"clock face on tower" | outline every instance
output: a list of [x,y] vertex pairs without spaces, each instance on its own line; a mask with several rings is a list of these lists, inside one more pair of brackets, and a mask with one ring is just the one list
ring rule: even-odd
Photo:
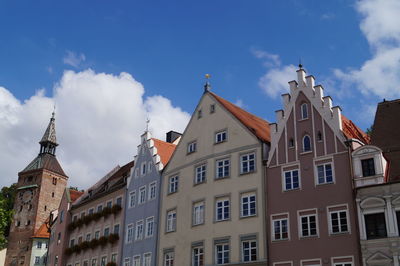
[[32,200],[33,196],[33,192],[30,190],[28,190],[24,192],[22,197],[22,201],[25,203],[26,203]]

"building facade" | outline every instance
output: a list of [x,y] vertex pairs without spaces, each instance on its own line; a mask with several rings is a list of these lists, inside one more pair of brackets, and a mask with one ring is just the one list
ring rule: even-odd
[[56,136],[54,112],[48,126],[40,142],[40,151],[37,157],[22,171],[18,175],[17,192],[14,207],[14,211],[13,220],[10,229],[10,234],[5,265],[29,265],[32,260],[31,257],[33,246],[32,238],[49,217],[50,211],[58,208],[68,178],[57,160],[55,154],[57,145]]
[[[132,265],[137,266],[141,265],[146,266],[153,266],[157,265],[157,247],[159,220],[160,187],[161,185],[161,172],[175,149],[175,144],[162,141],[151,137],[150,132],[146,131],[141,137],[141,143],[138,147],[137,154],[134,159],[135,165],[132,169],[131,177],[128,180],[127,188],[125,198],[125,220],[124,224],[125,232],[125,238],[123,244],[123,250],[121,258],[121,265],[128,266]],[[181,134],[170,132],[168,136],[174,135],[176,139],[169,138],[170,142],[178,143]]]
[[93,186],[86,191],[80,198],[73,203],[70,212],[72,220],[67,226],[69,238],[68,245],[64,251],[66,256],[61,265],[74,266],[95,266],[118,265],[121,255],[124,212],[126,183],[134,163],[133,161],[123,166],[115,168]]
[[47,259],[48,265],[57,266],[65,265],[63,262],[66,260],[64,258],[65,254],[65,248],[68,247],[69,233],[67,229],[67,225],[71,223],[72,218],[69,211],[70,211],[72,203],[80,197],[83,193],[83,192],[68,188],[65,188],[59,207],[59,208],[51,212],[49,219],[50,233],[49,246],[48,257]]
[[290,81],[290,93],[282,94],[284,109],[276,111],[277,122],[271,125],[271,148],[268,162],[266,187],[267,203],[266,222],[268,233],[268,243],[269,265],[293,266],[314,265],[324,265],[347,266],[360,265],[357,220],[352,181],[351,159],[350,152],[353,146],[347,142],[364,143],[369,141],[368,137],[349,120],[342,115],[340,107],[332,105],[332,99],[328,96],[324,97],[322,85],[315,86],[314,76],[305,76],[305,71],[301,66],[297,73],[297,81]]
[[265,170],[264,165],[269,146],[269,129],[268,122],[249,113],[211,92],[207,82],[204,92],[172,157],[163,172],[163,177],[161,194],[162,198],[159,241],[159,252],[158,265],[191,265],[195,266],[224,264],[229,265],[265,265],[267,257],[265,242],[265,233],[264,221],[265,203],[263,190]]
[[358,215],[359,221],[360,241],[362,256],[362,262],[364,266],[377,265],[400,265],[400,147],[400,139],[399,135],[400,125],[400,100],[384,101],[378,104],[374,123],[371,136],[371,145],[360,146],[352,152],[353,162],[354,176],[353,176],[356,189],[356,198]]

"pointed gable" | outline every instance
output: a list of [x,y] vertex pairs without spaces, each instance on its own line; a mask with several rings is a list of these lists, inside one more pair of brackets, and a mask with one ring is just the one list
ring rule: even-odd
[[261,140],[265,142],[270,142],[270,129],[269,122],[250,113],[235,105],[212,92],[209,92],[221,105],[242,123],[246,127],[256,136]]

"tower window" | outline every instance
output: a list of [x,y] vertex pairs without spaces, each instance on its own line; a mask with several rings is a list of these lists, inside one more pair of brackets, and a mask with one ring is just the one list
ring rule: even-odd
[[48,210],[47,209],[47,205],[44,206],[44,211]]
[[28,224],[28,227],[31,223],[31,221],[29,219],[26,223],[27,226]]
[[53,177],[52,182],[53,185],[56,185],[57,183],[57,178]]
[[54,192],[52,192],[52,196],[54,199]]
[[309,136],[307,135],[306,134],[303,138],[303,152],[311,151],[311,140]]

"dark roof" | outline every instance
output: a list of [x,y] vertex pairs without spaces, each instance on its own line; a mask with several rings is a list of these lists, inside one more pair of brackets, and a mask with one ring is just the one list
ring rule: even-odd
[[104,177],[98,182],[86,191],[84,193],[73,205],[74,208],[82,205],[92,201],[110,193],[126,186],[127,179],[130,173],[131,168],[134,166],[134,161],[132,161],[121,167],[118,166],[112,170],[109,174]]
[[261,140],[265,142],[271,142],[270,133],[270,129],[269,122],[248,112],[228,101],[224,99],[212,92],[209,92],[221,105],[242,123],[246,127],[257,137]]
[[342,114],[341,116],[342,120],[342,130],[344,134],[347,139],[357,139],[361,141],[365,144],[369,144],[370,142],[370,137],[362,130],[353,123],[354,122],[350,120]]
[[151,138],[154,142],[154,144],[157,149],[157,154],[161,157],[161,161],[164,166],[168,163],[176,147],[176,145],[171,143],[165,142],[155,138]]
[[40,154],[23,170],[20,172],[25,172],[33,170],[44,169],[48,170],[55,173],[65,176],[66,176],[61,166],[55,156],[51,154],[46,153]]
[[384,101],[378,104],[374,122],[371,137],[371,144],[376,146],[380,148],[383,152],[385,157],[389,162],[389,176],[388,174],[389,181],[395,181],[400,180],[400,99],[390,101]]

